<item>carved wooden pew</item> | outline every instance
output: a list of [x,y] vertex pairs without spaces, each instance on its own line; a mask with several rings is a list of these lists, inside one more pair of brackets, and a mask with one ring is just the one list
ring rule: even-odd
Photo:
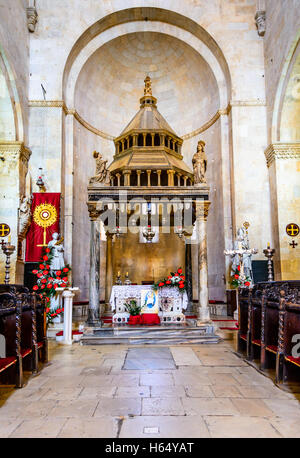
[[239,292],[238,310],[239,318],[239,328],[237,340],[238,346],[238,351],[243,352],[247,350],[248,328],[248,320],[249,318],[248,313],[249,293],[249,289],[240,289]]
[[0,383],[3,384],[7,383],[14,384],[20,389],[23,385],[23,375],[21,349],[21,316],[22,300],[7,292],[0,293],[0,332],[5,338],[5,357],[0,358]]
[[280,384],[288,382],[292,384],[296,382],[299,387],[300,383],[300,303],[300,293],[299,289],[295,289],[286,293],[283,289],[280,293],[279,314],[278,350],[276,357],[276,383]]
[[254,285],[253,289],[249,293],[248,311],[249,319],[248,323],[247,356],[248,360],[259,359],[260,361],[261,353],[261,341],[262,329],[261,325],[262,319],[262,313],[263,285]]
[[38,363],[39,359],[42,363],[48,362],[48,342],[46,334],[46,305],[45,298],[41,299],[34,293],[31,293],[28,288],[21,285],[0,285],[0,291],[8,291],[22,302],[21,318],[21,356],[23,360],[23,369],[32,371],[34,373],[38,371]]

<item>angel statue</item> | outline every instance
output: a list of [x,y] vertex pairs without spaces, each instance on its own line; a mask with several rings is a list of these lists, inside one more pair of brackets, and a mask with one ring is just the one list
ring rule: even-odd
[[52,235],[52,239],[48,244],[48,249],[49,247],[52,251],[51,253],[53,256],[50,263],[50,270],[53,271],[61,270],[65,267],[64,256],[64,248],[62,244],[63,240],[58,233],[53,233]]
[[18,233],[19,240],[23,240],[25,237],[31,223],[32,212],[31,211],[31,206],[33,198],[32,194],[31,196],[22,196],[20,205],[19,210],[19,235]]
[[237,231],[237,237],[234,243],[234,248],[235,252],[239,250],[243,252],[242,257],[240,259],[240,254],[235,253],[233,257],[232,265],[231,270],[232,268],[231,274],[233,275],[240,264],[242,259],[242,263],[245,277],[247,277],[250,281],[251,285],[253,285],[252,257],[252,254],[258,251],[254,249],[251,250],[249,244],[249,239],[246,230],[241,226]]
[[205,142],[201,140],[198,143],[197,147],[197,151],[194,155],[192,161],[193,165],[194,177],[194,182],[196,185],[199,184],[206,183],[206,177],[207,163],[207,159],[204,148],[205,146]]
[[93,152],[93,157],[95,158],[96,162],[96,167],[95,176],[94,176],[90,179],[90,183],[99,182],[97,183],[102,183],[107,185],[110,184],[110,173],[108,169],[107,168],[107,160],[103,160],[103,158],[102,154],[96,151]]

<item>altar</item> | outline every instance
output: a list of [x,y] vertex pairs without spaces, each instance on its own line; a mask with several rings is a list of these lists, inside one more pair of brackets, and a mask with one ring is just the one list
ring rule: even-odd
[[[182,310],[186,310],[188,305],[188,297],[186,291],[181,292],[176,288],[165,287],[158,290],[157,295],[158,300],[157,309],[160,320],[163,324],[185,323],[185,316]],[[139,306],[143,307],[143,300],[142,300],[147,292],[154,292],[152,286],[140,285],[113,285],[109,302],[111,309],[114,313],[112,320],[114,324],[126,324],[129,319],[129,314],[126,310],[125,304],[134,298]]]

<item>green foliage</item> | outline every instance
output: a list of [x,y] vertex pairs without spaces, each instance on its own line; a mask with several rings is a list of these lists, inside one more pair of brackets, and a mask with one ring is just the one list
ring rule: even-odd
[[130,315],[135,316],[136,316],[140,315],[141,311],[141,306],[137,305],[137,301],[133,299],[123,305],[125,305],[126,312],[127,311]]

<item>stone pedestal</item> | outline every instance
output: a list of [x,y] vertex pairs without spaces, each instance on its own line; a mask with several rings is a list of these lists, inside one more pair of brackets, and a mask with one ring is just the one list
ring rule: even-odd
[[62,344],[71,345],[73,341],[72,336],[72,316],[73,302],[73,298],[78,291],[79,293],[79,287],[68,287],[66,288],[56,288],[58,293],[62,292],[62,296],[64,301],[64,316],[63,337],[63,341],[61,341]]

